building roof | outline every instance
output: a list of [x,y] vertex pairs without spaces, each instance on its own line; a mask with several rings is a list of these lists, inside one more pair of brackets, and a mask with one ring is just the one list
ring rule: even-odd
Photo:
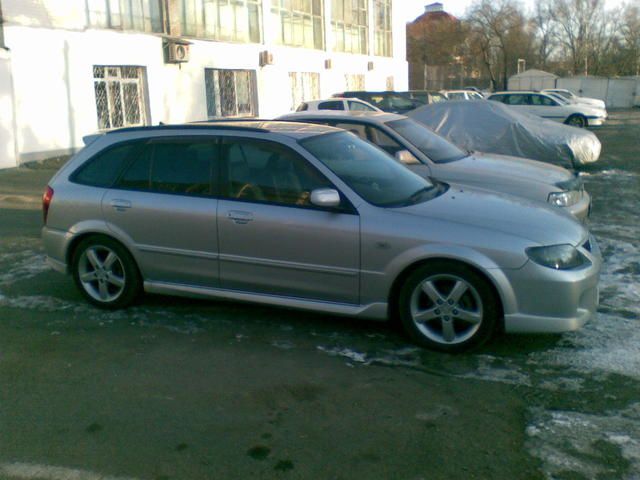
[[555,74],[548,72],[536,69],[530,69],[522,72],[509,78],[515,78],[536,77],[540,77],[559,78]]

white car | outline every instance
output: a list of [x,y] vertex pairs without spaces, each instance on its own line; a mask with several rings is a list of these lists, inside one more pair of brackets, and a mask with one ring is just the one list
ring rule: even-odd
[[546,89],[541,91],[544,93],[553,93],[573,102],[592,106],[604,109],[606,109],[605,102],[599,99],[592,98],[586,97],[581,97],[576,95],[572,92],[566,89]]
[[296,109],[297,112],[304,111],[318,111],[322,110],[345,111],[371,111],[378,112],[383,111],[378,108],[365,101],[355,98],[339,98],[341,97],[324,100],[317,100],[302,102]]
[[449,90],[447,91],[441,91],[441,93],[445,95],[448,100],[481,100],[485,98],[479,93],[475,91],[469,90]]
[[606,111],[600,108],[576,103],[564,103],[559,99],[545,93],[529,91],[505,91],[503,92],[497,92],[489,96],[488,100],[500,102],[510,106],[519,111],[531,114],[570,125],[583,128],[589,126],[598,126],[603,125],[607,117]]

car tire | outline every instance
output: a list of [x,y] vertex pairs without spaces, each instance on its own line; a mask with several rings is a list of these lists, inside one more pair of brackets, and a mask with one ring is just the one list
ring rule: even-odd
[[565,120],[565,124],[573,126],[580,128],[585,128],[587,125],[587,120],[584,116],[580,115],[572,115]]
[[421,265],[409,275],[400,291],[398,302],[399,316],[404,329],[416,343],[430,349],[452,353],[458,353],[479,347],[492,337],[498,324],[499,312],[499,302],[494,291],[485,278],[472,269],[458,262],[438,260]]
[[74,251],[72,259],[72,275],[77,286],[83,295],[91,304],[104,309],[117,309],[124,308],[132,304],[141,292],[142,282],[137,266],[133,258],[126,248],[112,238],[101,235],[93,235],[82,240]]

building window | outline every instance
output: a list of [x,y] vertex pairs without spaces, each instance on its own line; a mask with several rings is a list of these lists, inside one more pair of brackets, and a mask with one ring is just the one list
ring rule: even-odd
[[364,54],[368,54],[368,0],[332,0],[332,30],[334,38],[334,50],[343,52]]
[[388,76],[386,79],[386,90],[389,91],[393,91],[394,89],[394,76]]
[[145,68],[130,66],[94,66],[93,70],[95,94],[99,129],[107,129],[130,126],[138,126],[146,124],[146,115],[147,111],[145,89]]
[[323,22],[323,4],[322,0],[271,0],[272,4],[271,10],[275,25],[278,25],[278,43],[285,45],[318,49],[324,49]]
[[298,105],[303,102],[320,98],[320,73],[300,72],[291,72],[289,73],[292,96],[292,103],[291,110],[295,110]]
[[346,86],[345,91],[366,91],[365,84],[365,74],[345,74],[345,82]]
[[261,0],[182,0],[182,31],[183,35],[216,40],[251,43],[260,43],[261,39],[260,20]]
[[237,70],[205,69],[205,82],[207,109],[208,118],[227,117],[257,117],[257,101],[256,72],[249,70]]
[[375,18],[375,55],[389,57],[393,56],[392,51],[392,23],[391,4],[392,0],[375,0],[374,6]]
[[87,4],[88,22],[91,27],[108,28],[160,33],[164,32],[163,25],[163,21],[162,0],[87,0]]

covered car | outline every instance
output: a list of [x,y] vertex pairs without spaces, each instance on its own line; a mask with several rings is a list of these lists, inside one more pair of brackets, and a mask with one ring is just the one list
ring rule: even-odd
[[446,102],[426,105],[409,112],[408,116],[423,123],[436,132],[465,150],[501,154],[533,159],[571,168],[583,166],[598,161],[601,150],[601,143],[593,132],[558,123],[512,109],[498,102],[481,100],[473,102],[461,101]]

